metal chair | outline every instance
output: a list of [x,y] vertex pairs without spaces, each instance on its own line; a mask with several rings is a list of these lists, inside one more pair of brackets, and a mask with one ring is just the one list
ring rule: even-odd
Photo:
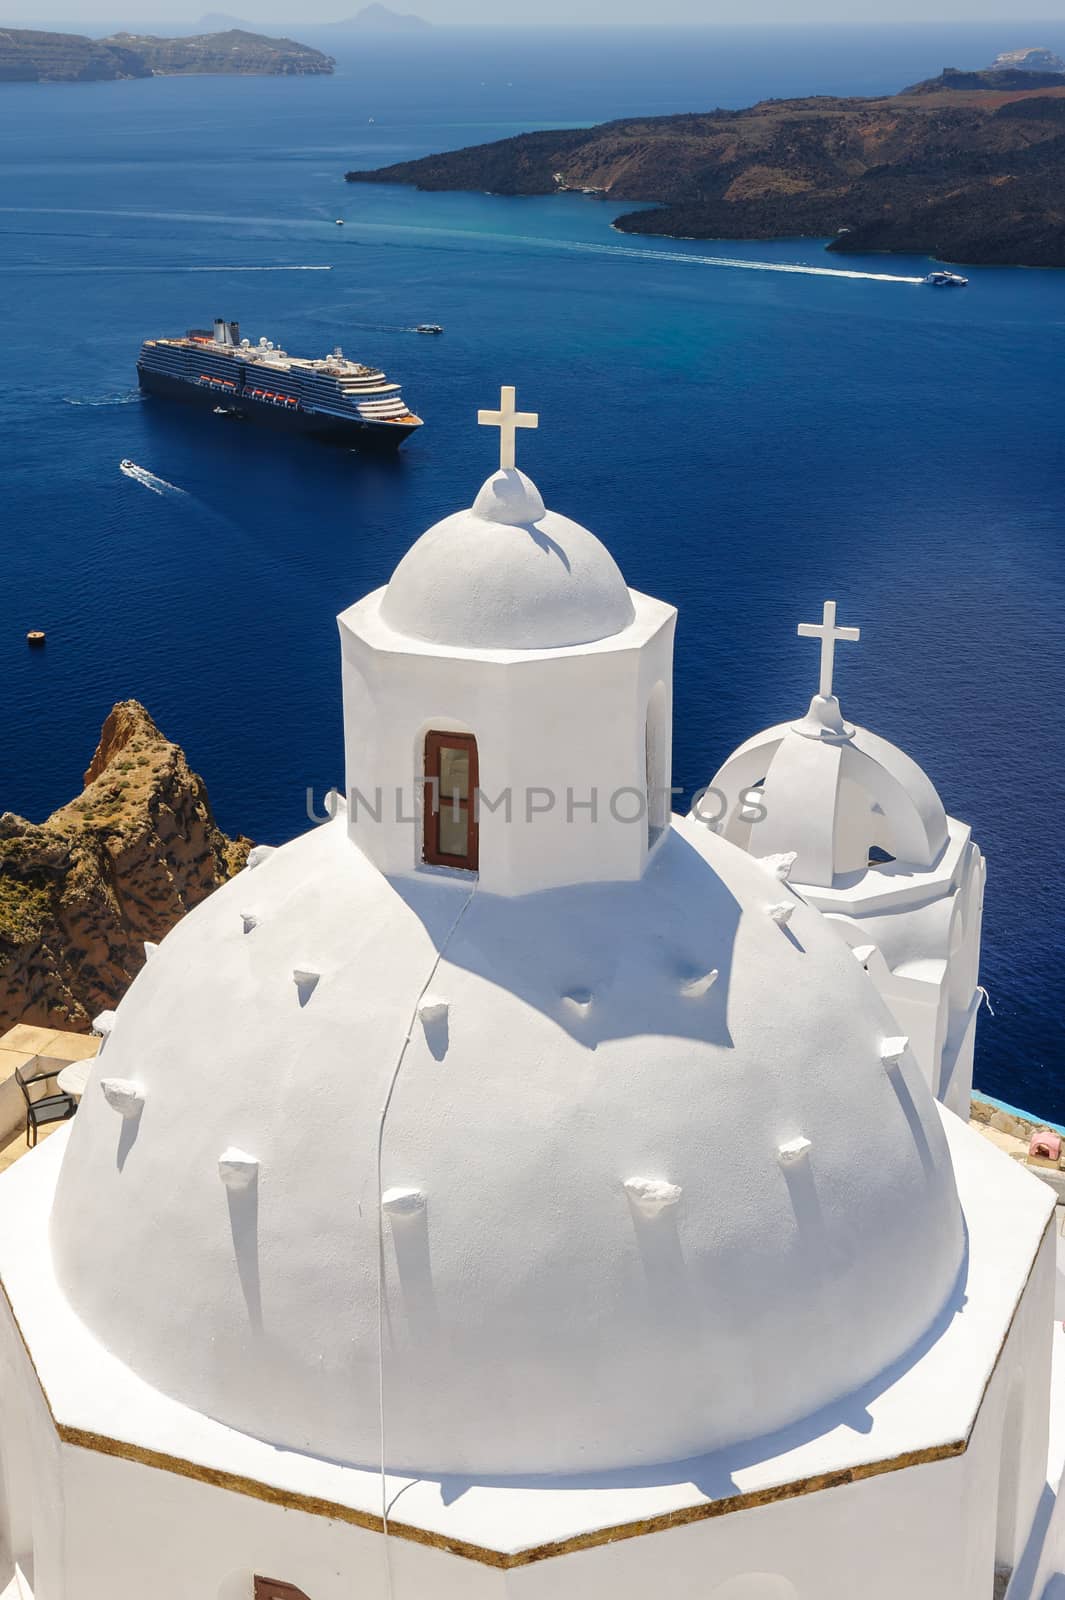
[[52,1081],[57,1077],[57,1072],[44,1072],[26,1077],[21,1068],[15,1067],[15,1076],[26,1104],[26,1136],[28,1149],[36,1146],[39,1126],[67,1119],[77,1111],[77,1099],[62,1091],[41,1095],[35,1098],[30,1092],[33,1086]]

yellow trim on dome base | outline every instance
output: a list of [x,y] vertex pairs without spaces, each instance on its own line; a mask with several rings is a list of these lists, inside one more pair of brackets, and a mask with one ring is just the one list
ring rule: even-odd
[[[536,1562],[785,1500],[910,1467],[963,1455],[969,1440],[963,1439],[907,1453],[890,1459],[820,1474],[785,1484],[598,1529],[513,1552],[500,1551],[388,1518],[388,1534],[506,1571]],[[59,1423],[56,1430],[63,1443],[166,1471],[277,1506],[346,1523],[377,1533],[383,1532],[382,1517],[335,1502],[268,1485],[260,1481]]]
[[[949,1442],[732,1496],[601,1528],[513,1552],[500,1551],[388,1518],[388,1534],[504,1571],[545,1560],[792,1499],[920,1465],[957,1458],[966,1453],[986,1397],[1054,1220],[1054,1211],[1048,1219],[989,1372],[966,1436]],[[307,1495],[58,1421],[2,1278],[0,1288],[60,1441],[70,1446],[143,1465],[286,1509],[323,1517],[377,1533],[385,1531],[382,1516],[319,1497]]]

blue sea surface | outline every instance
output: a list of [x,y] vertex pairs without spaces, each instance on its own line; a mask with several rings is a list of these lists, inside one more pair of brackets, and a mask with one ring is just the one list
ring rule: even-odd
[[[343,172],[543,127],[808,93],[884,93],[950,65],[980,66],[1027,31],[928,29],[439,33],[409,40],[324,41],[340,59],[333,79],[190,78],[94,85],[0,87],[0,281],[5,309],[0,410],[5,534],[0,636],[0,806],[39,820],[76,792],[103,719],[115,699],[138,696],[205,777],[222,826],[278,842],[307,827],[306,794],[343,781],[337,611],[386,580],[400,555],[431,522],[469,502],[493,465],[496,439],[474,421],[508,381],[542,425],[520,439],[520,459],[554,508],[587,523],[609,544],[631,585],[677,603],[675,782],[692,791],[751,733],[802,712],[817,683],[816,647],[794,633],[831,596],[863,641],[839,647],[837,682],[845,713],[900,744],[929,769],[950,812],[971,822],[989,861],[983,973],[996,1012],[980,1021],[977,1082],[986,1092],[1065,1121],[1062,869],[1065,560],[1063,550],[1065,275],[972,268],[968,290],[938,293],[907,281],[929,270],[924,258],[826,256],[822,241],[692,243],[618,235],[610,221],[624,208],[577,196],[517,199],[343,184]],[[137,397],[134,363],[143,336],[183,331],[221,314],[302,354],[335,345],[394,374],[427,425],[397,460],[377,461]],[[1038,41],[1065,51],[1065,27],[1042,24]],[[420,320],[445,324],[440,340],[409,333]],[[153,475],[137,482],[118,470],[125,456]],[[27,650],[27,628],[47,629],[46,650]],[[839,269],[839,276],[776,271],[780,265]]]

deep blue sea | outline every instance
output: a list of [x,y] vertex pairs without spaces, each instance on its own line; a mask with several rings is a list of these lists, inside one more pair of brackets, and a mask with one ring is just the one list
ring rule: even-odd
[[[817,683],[816,647],[794,633],[831,596],[863,641],[839,647],[837,684],[846,713],[901,744],[928,768],[951,812],[971,822],[989,859],[984,974],[996,1015],[980,1020],[977,1084],[996,1096],[1065,1120],[1063,862],[1065,273],[972,269],[968,290],[938,293],[900,280],[784,273],[753,264],[831,266],[903,279],[929,270],[923,258],[832,258],[815,239],[752,244],[627,240],[609,226],[620,208],[582,197],[511,199],[344,185],[342,172],[526,130],[814,92],[885,93],[949,65],[982,66],[1001,48],[1039,42],[1065,51],[1065,24],[972,29],[443,32],[405,41],[328,42],[340,64],[331,80],[201,79],[0,88],[0,281],[3,297],[0,805],[38,820],[77,791],[104,716],[117,698],[138,696],[205,777],[222,826],[278,842],[306,827],[305,792],[343,782],[336,612],[379,583],[425,526],[469,501],[494,464],[495,438],[474,421],[507,381],[542,419],[519,455],[553,507],[589,524],[612,548],[631,584],[677,603],[675,782],[694,789],[751,732],[802,712]],[[395,462],[375,461],[136,398],[134,362],[143,336],[181,331],[221,314],[302,354],[343,347],[395,375],[427,426]],[[119,473],[126,456],[162,482],[149,487]],[[446,325],[437,341],[404,331],[423,319]],[[44,652],[26,649],[28,627],[48,630]]]

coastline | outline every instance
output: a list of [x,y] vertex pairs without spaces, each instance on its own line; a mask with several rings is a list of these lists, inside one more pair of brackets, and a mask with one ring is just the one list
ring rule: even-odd
[[949,71],[892,95],[865,97],[814,96],[759,101],[747,108],[628,118],[562,129],[541,129],[378,167],[345,172],[348,183],[409,185],[423,191],[478,192],[505,198],[577,192],[624,207],[610,222],[615,232],[690,241],[738,241],[818,237],[832,255],[916,255],[950,263],[993,266],[1065,267],[1065,74],[1044,76],[1030,85],[1024,73],[957,73]]

